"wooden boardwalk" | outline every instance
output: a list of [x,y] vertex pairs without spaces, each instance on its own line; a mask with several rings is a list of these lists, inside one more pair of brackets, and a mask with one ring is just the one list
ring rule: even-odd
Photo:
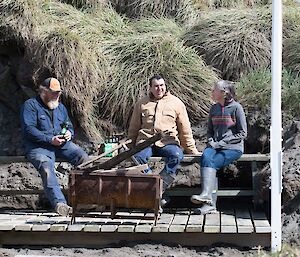
[[71,217],[61,217],[54,213],[48,212],[20,211],[4,211],[0,212],[0,245],[51,245],[95,247],[106,246],[110,244],[117,244],[122,241],[157,241],[155,242],[178,244],[186,246],[197,246],[210,245],[216,243],[227,243],[242,246],[270,246],[271,234],[271,227],[264,213],[247,209],[235,209],[221,210],[215,214],[201,215],[193,214],[193,209],[170,209],[163,212],[155,225],[153,218],[153,213],[134,210],[130,212],[124,211],[117,212],[115,219],[110,219],[110,212],[90,212],[75,218],[77,223],[70,225]]

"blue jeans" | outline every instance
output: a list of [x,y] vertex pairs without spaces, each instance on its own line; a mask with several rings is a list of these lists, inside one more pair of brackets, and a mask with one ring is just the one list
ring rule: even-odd
[[[177,174],[177,168],[180,162],[183,158],[183,151],[178,145],[172,144],[163,147],[151,146],[153,147],[148,147],[144,149],[136,154],[135,153],[135,157],[140,164],[147,164],[150,157],[152,156],[156,156],[165,157],[165,165],[164,170],[169,173],[175,175]],[[144,171],[147,173],[151,173],[152,172],[150,168]]]
[[200,162],[201,167],[210,167],[215,169],[218,170],[224,167],[225,167],[234,161],[240,158],[242,154],[242,152],[237,150],[219,149],[214,149],[210,147],[206,147],[204,151],[201,160],[201,164]]
[[65,145],[60,148],[56,148],[52,151],[44,148],[37,148],[29,150],[25,157],[33,164],[33,166],[37,169],[41,176],[45,193],[53,208],[54,208],[58,202],[62,202],[66,203],[66,200],[62,192],[55,173],[55,159],[56,157],[65,159],[66,160],[73,165],[76,166],[88,160],[88,156],[86,152],[81,148],[77,145],[69,141]]

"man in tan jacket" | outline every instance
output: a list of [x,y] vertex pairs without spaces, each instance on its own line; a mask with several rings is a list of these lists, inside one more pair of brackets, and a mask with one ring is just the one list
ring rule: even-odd
[[[188,116],[184,103],[178,98],[168,92],[165,82],[162,76],[156,75],[149,79],[149,95],[139,100],[135,105],[131,119],[128,132],[128,137],[132,139],[134,145],[146,140],[158,132],[166,131],[170,132],[160,140],[155,143],[154,145],[144,149],[135,155],[135,156],[139,163],[146,164],[151,156],[158,156],[165,157],[165,168],[159,173],[163,180],[163,192],[171,185],[174,180],[177,173],[177,168],[183,157],[183,152],[190,154],[198,154],[192,134],[192,132]],[[164,205],[170,200],[163,196],[161,204]],[[145,172],[150,173],[152,169],[148,168]]]

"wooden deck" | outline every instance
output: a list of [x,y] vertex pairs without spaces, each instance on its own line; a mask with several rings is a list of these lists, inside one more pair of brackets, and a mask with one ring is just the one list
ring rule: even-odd
[[171,209],[163,211],[155,226],[153,218],[154,214],[149,212],[135,211],[128,212],[124,211],[117,212],[116,218],[111,220],[109,212],[90,212],[76,218],[76,224],[70,225],[71,217],[61,217],[54,213],[48,212],[20,211],[2,211],[0,214],[0,245],[51,245],[95,247],[106,246],[110,244],[117,244],[122,241],[147,241],[151,240],[156,242],[178,244],[185,246],[207,246],[216,243],[227,243],[242,246],[270,246],[271,234],[271,227],[264,213],[247,209],[236,209],[222,210],[215,214],[201,215],[193,214],[193,209]]

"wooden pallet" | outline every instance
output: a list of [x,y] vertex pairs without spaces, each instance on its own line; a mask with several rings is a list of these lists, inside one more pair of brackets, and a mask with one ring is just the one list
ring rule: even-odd
[[0,213],[0,245],[52,245],[75,246],[104,246],[113,243],[117,243],[121,241],[129,241],[152,240],[167,243],[173,243],[188,246],[197,246],[210,245],[218,242],[233,244],[240,246],[270,246],[271,228],[268,220],[263,212],[256,211],[245,209],[235,209],[221,210],[215,214],[199,215],[193,214],[193,210],[189,209],[171,209],[163,212],[160,217],[156,225],[154,226],[153,213],[137,211],[121,211],[117,212],[115,220],[110,218],[110,212],[90,212],[81,217],[78,217],[75,224],[70,225],[71,217],[61,217],[54,213],[47,212],[19,211],[8,211]]

